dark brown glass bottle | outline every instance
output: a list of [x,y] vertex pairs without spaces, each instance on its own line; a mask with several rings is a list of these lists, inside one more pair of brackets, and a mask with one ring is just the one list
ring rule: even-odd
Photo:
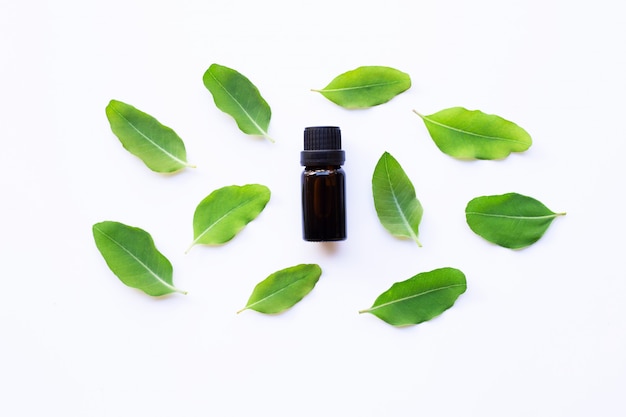
[[305,167],[301,177],[302,187],[303,239],[307,241],[340,241],[346,239],[345,173],[342,166],[345,161],[345,153],[341,148],[341,132],[338,127],[326,126],[306,127],[304,133],[304,149],[301,153],[301,164]]

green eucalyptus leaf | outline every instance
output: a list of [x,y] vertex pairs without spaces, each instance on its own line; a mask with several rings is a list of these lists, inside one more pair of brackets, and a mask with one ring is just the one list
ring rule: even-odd
[[159,296],[175,292],[186,293],[174,287],[172,279],[173,269],[169,260],[157,250],[150,234],[139,228],[112,221],[104,221],[93,225],[92,230],[96,245],[112,272],[127,286],[139,289],[152,296]]
[[125,149],[142,160],[151,170],[162,173],[174,172],[188,166],[185,146],[181,138],[170,128],[161,124],[158,120],[130,105],[116,100],[111,100],[105,110],[111,128],[122,144]]
[[376,211],[381,223],[393,236],[411,238],[421,247],[418,237],[418,229],[422,218],[423,208],[416,196],[414,186],[397,160],[389,152],[384,152],[375,168],[372,179],[373,198]]
[[261,95],[257,87],[246,77],[233,69],[213,63],[203,75],[203,81],[205,86],[212,94],[215,104],[219,109],[233,117],[241,131],[249,135],[260,135],[272,142],[275,141],[267,134],[271,117],[271,110],[268,104]]
[[404,326],[416,324],[432,319],[452,307],[458,297],[466,291],[466,277],[459,269],[445,267],[428,272],[420,273],[404,281],[395,283],[378,297],[370,308],[360,311],[360,313],[370,313],[390,324],[396,326]]
[[256,285],[245,307],[237,313],[249,309],[266,314],[276,314],[284,311],[292,307],[306,296],[314,288],[320,277],[322,272],[321,268],[315,264],[302,264],[291,267],[275,272]]
[[256,218],[264,209],[270,198],[270,191],[266,186],[257,184],[250,184],[242,186],[235,185],[223,187],[214,191],[200,202],[195,211],[193,221],[194,239],[188,250],[196,244],[217,245],[225,243],[229,241],[250,222]]
[[399,94],[409,89],[412,83],[408,74],[393,68],[382,66],[363,66],[339,75],[330,82],[325,88],[313,91],[320,93],[329,100],[345,108],[366,108],[382,104],[387,102]]
[[489,160],[506,158],[511,152],[524,152],[533,144],[530,136],[523,128],[512,122],[495,115],[486,114],[478,110],[471,111],[461,107],[454,107],[437,112],[428,116],[424,116],[415,111],[423,120],[429,133],[436,145],[442,152],[459,159],[482,159]]
[[526,247],[534,243],[542,237],[554,219],[559,216],[565,215],[565,213],[556,213],[547,208],[544,204],[534,198],[515,193],[509,193],[501,195],[483,196],[472,199],[467,205],[465,210],[467,223],[472,231],[487,240],[498,245],[512,249],[518,249]]

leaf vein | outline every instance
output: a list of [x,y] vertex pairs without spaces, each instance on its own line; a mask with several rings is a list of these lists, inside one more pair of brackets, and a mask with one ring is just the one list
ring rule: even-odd
[[126,253],[142,267],[161,283],[174,291],[178,292],[179,290],[172,285],[168,283],[133,253],[129,250],[123,245],[111,236],[106,233],[101,229],[96,227],[96,230],[116,245]]
[[462,287],[466,284],[453,284],[451,285],[445,286],[428,290],[420,293],[397,299],[375,306],[374,306],[364,311],[371,312],[391,305],[409,300],[429,294],[435,292],[458,287]]
[[466,212],[467,215],[472,215],[488,217],[505,218],[509,219],[530,220],[540,220],[552,218],[556,218],[560,214],[556,213],[550,215],[538,216],[516,216],[512,215],[496,214],[476,212]]
[[367,84],[350,87],[336,88],[317,90],[317,91],[324,92],[332,92],[347,91],[368,88],[384,86],[388,86],[400,83],[404,81],[393,81],[391,82],[379,83]]
[[242,202],[236,206],[232,208],[226,212],[207,227],[198,237],[194,239],[190,247],[194,246],[199,240],[218,224],[232,213],[242,207],[255,201],[257,198],[251,198]]
[[269,138],[268,134],[257,122],[239,100],[237,100],[212,72],[208,72],[214,80],[242,111],[244,114],[253,124],[262,135]]
[[391,193],[394,204],[397,210],[400,214],[401,221],[404,226],[408,231],[411,238],[419,244],[418,238],[414,232],[398,200],[394,187],[393,187],[387,160],[385,160],[385,172],[387,180],[390,185]]
[[117,114],[135,131],[142,137],[156,148],[166,155],[170,158],[178,162],[183,165],[187,166],[187,162],[182,160],[171,153],[157,143],[141,131],[120,112],[112,106],[112,110]]
[[525,144],[525,142],[520,140],[501,137],[495,136],[486,135],[470,131],[460,129],[434,120],[426,116],[421,115],[421,117],[430,122],[444,128],[454,131],[472,136],[480,137],[484,138],[488,140],[494,140],[498,141]]
[[305,276],[294,281],[274,292],[256,301],[251,304],[249,304],[244,308],[249,309],[251,309],[255,306],[271,298],[276,296],[281,293],[285,291],[294,285],[295,285],[308,278]]

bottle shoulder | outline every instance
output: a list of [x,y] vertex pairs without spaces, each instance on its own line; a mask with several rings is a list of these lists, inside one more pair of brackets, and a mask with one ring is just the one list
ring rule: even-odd
[[330,176],[345,177],[345,170],[341,167],[305,167],[304,171],[302,172],[302,176],[305,177],[326,176]]

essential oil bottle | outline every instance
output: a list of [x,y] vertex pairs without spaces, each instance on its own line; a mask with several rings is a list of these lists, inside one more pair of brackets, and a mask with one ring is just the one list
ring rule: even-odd
[[307,241],[338,241],[345,240],[347,236],[346,226],[345,173],[342,167],[345,161],[345,153],[342,149],[340,128],[331,126],[305,127],[304,134],[304,149],[301,153],[301,165],[305,167],[301,177],[302,193],[303,239]]

